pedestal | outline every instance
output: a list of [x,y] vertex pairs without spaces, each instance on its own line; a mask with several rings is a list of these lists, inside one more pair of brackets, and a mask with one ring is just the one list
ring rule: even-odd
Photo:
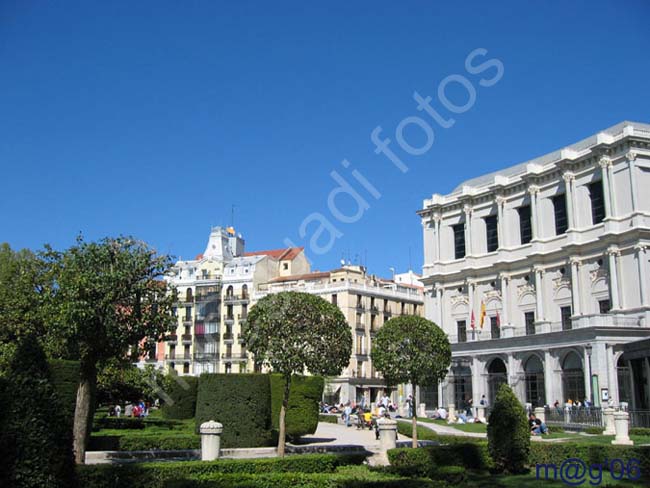
[[426,417],[426,405],[425,403],[421,403],[419,404],[418,415],[420,417]]
[[480,422],[485,423],[486,423],[485,412],[485,407],[483,406],[478,406],[477,409],[477,417]]
[[449,406],[448,404],[448,421],[451,422],[455,422],[456,420],[455,410],[455,406],[454,404],[450,404]]
[[545,409],[542,407],[536,407],[534,410],[534,414],[536,418],[540,420],[541,422],[546,423],[545,414]]
[[605,429],[602,435],[615,435],[616,433],[615,423],[614,416],[615,410],[610,407],[606,407],[603,411],[604,422],[605,424]]
[[619,411],[614,413],[614,417],[615,425],[616,435],[615,439],[611,441],[612,444],[617,445],[633,445],[633,441],[630,439],[628,434],[629,430],[629,416],[628,412]]
[[380,439],[380,447],[381,451],[385,453],[390,449],[394,449],[396,447],[397,435],[397,421],[387,418],[381,418],[377,420],[378,428]]
[[220,457],[220,437],[223,430],[223,425],[217,422],[211,420],[200,425],[201,445],[201,459],[204,461],[211,461]]

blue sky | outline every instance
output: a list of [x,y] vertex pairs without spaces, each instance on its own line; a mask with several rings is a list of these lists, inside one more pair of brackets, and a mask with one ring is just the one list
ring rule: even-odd
[[[648,46],[650,3],[640,0],[601,2],[377,2],[229,2],[47,2],[5,0],[0,3],[0,159],[2,168],[1,239],[17,248],[68,247],[80,231],[88,239],[128,233],[145,240],[161,251],[188,258],[203,250],[211,225],[231,223],[231,205],[235,205],[235,227],[246,236],[248,250],[281,247],[286,237],[306,247],[315,269],[336,267],[341,257],[364,261],[375,274],[388,275],[391,266],[419,268],[422,260],[421,224],[415,212],[432,192],[448,193],[462,180],[531,158],[569,144],[623,120],[650,121]],[[409,155],[396,144],[396,126],[407,117],[427,115],[417,111],[412,92],[432,97],[432,105],[445,117],[454,116],[456,124],[445,130],[433,123],[434,141],[424,155]],[[328,197],[338,185],[329,174],[335,170],[370,204],[353,223],[338,222],[328,207]],[[453,74],[465,76],[477,91],[474,105],[464,113],[452,114],[439,102],[437,91],[440,81]],[[307,225],[304,239],[298,232],[306,216],[318,212],[342,233],[327,253],[309,252],[317,222]],[[468,54],[479,47],[488,50],[474,65],[495,57],[504,65],[503,77],[491,87],[480,86],[479,78],[495,78],[496,68],[474,76],[464,69]],[[369,135],[377,125],[410,171],[403,173],[375,148]],[[427,143],[425,132],[411,124],[402,133],[413,147]],[[339,192],[334,201],[341,213],[353,216],[358,203]],[[447,94],[454,103],[462,105],[468,97],[458,83],[449,84]],[[354,168],[382,194],[377,200],[352,177]]]

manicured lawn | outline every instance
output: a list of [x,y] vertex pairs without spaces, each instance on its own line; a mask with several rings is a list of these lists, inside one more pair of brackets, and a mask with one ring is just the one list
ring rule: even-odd
[[434,424],[447,427],[450,427],[463,432],[478,433],[487,433],[487,425],[482,423],[456,424],[449,424],[444,420],[437,420],[425,418],[418,418],[418,421]]

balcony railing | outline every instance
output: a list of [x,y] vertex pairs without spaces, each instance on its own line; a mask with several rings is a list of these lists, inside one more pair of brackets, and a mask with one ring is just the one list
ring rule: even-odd
[[365,311],[365,307],[361,304],[357,303],[355,307],[356,312],[360,313],[364,313]]
[[178,338],[178,336],[176,334],[172,334],[168,336],[167,341],[168,342],[177,342]]
[[192,321],[192,317],[187,315],[183,317],[183,322],[186,323],[191,323]]
[[355,324],[355,328],[356,330],[365,331],[365,325],[362,323],[358,322]]
[[228,315],[224,317],[224,322],[227,324],[233,324],[234,322],[234,316],[232,315]]
[[383,312],[384,315],[390,317],[392,316],[392,311],[389,309],[385,309]]
[[182,337],[182,341],[185,342],[191,342],[192,340],[192,334],[183,334]]
[[228,332],[224,334],[223,335],[223,340],[226,341],[230,341],[234,340],[234,337],[232,332]]
[[219,353],[220,352],[217,351],[213,352],[195,352],[194,355],[194,360],[200,361],[211,360],[218,360],[219,358]]
[[243,294],[241,295],[226,295],[224,298],[224,302],[227,303],[244,302],[249,301],[249,295],[247,294]]
[[237,338],[240,343],[243,343],[245,340],[244,335],[243,333],[239,333],[238,335],[237,333]]
[[222,360],[232,361],[235,360],[245,360],[249,359],[247,353],[233,353],[225,352],[227,353],[222,353],[222,357],[221,355]]
[[375,315],[379,313],[379,311],[378,307],[373,305],[373,306],[370,307],[371,314],[373,314]]

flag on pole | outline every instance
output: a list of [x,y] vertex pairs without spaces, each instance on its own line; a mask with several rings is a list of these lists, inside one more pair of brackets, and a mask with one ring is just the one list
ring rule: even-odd
[[472,309],[471,316],[471,328],[474,329],[475,329],[475,317],[474,312]]
[[480,328],[483,329],[485,319],[486,315],[486,306],[484,302],[482,301],[481,300],[480,318],[479,325],[480,323]]
[[498,311],[497,310],[496,317],[496,327],[499,328],[500,328],[500,316]]

